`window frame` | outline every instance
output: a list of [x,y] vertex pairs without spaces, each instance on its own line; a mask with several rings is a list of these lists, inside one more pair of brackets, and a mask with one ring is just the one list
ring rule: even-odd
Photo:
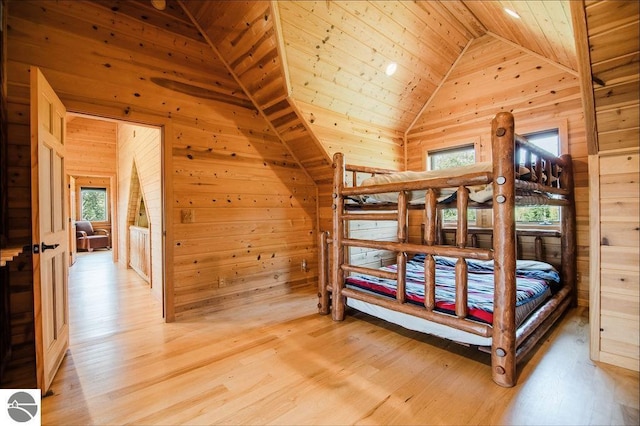
[[[543,124],[527,125],[520,126],[516,128],[516,133],[525,137],[538,134],[542,134],[556,130],[558,135],[558,142],[559,156],[569,153],[568,130],[566,118],[559,120],[551,120],[544,123]],[[561,220],[547,225],[539,223],[516,221],[516,225],[518,229],[545,230],[550,230],[552,231],[561,229]]]
[[104,208],[105,212],[105,216],[104,220],[90,220],[92,223],[109,223],[110,219],[109,193],[109,188],[105,186],[87,185],[82,185],[79,189],[79,216],[80,220],[89,220],[84,217],[83,200],[83,191],[88,190],[97,190],[104,191],[105,197],[105,206]]
[[[480,137],[476,136],[468,139],[467,142],[461,143],[459,139],[454,142],[446,142],[446,141],[439,146],[433,147],[430,149],[425,149],[423,153],[423,166],[426,171],[432,170],[431,165],[431,160],[434,154],[451,151],[464,151],[467,149],[473,149],[474,155],[474,163],[479,162],[481,152],[480,151]],[[472,209],[475,211],[476,215],[475,219],[468,219],[468,226],[479,227],[484,221],[482,209]],[[443,228],[458,223],[454,220],[445,220],[443,216],[441,216],[441,225]]]

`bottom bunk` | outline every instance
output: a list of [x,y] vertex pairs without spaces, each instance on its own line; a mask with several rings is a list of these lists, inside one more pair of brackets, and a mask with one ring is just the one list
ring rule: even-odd
[[[396,280],[362,273],[351,273],[344,277],[344,287],[341,292],[345,306],[408,329],[444,338],[463,345],[476,347],[481,351],[492,353],[495,322],[494,314],[495,289],[493,260],[482,261],[466,258],[467,291],[466,309],[456,309],[456,259],[444,256],[432,256],[435,266],[434,309],[425,309],[425,260],[425,254],[416,254],[401,267],[405,270],[403,297],[398,297]],[[574,304],[572,283],[563,284],[562,278],[565,274],[555,266],[541,260],[528,260],[518,259],[516,263],[514,329],[507,333],[514,337],[515,361],[519,362],[562,315]],[[329,233],[325,232],[320,235],[320,260],[319,307],[320,313],[327,314],[333,306],[332,294],[334,289],[328,279],[329,259],[329,248],[332,243]],[[544,236],[560,239],[560,233],[539,232],[527,230],[524,235],[536,235],[536,258],[540,259],[539,254],[546,251],[544,245],[539,246]],[[378,269],[382,275],[397,275],[398,265],[392,264]],[[497,382],[504,386],[514,386],[515,377],[513,382]],[[505,353],[497,346],[497,357],[504,357]],[[460,311],[466,311],[464,318],[459,315]],[[506,330],[497,330],[495,334],[499,335]]]
[[[516,272],[516,326],[520,326],[534,310],[557,293],[560,288],[560,275],[552,265],[544,262],[525,260],[518,260]],[[493,304],[494,298],[493,261],[467,260],[468,281],[467,302],[469,319],[480,323],[493,324]],[[384,315],[387,320],[413,330],[426,332],[461,343],[482,346],[491,346],[491,338],[477,335],[446,327],[439,327],[437,323],[419,321],[415,318],[355,299],[347,298],[347,305],[375,316]],[[434,255],[436,284],[435,291],[435,312],[452,315],[456,314],[456,288],[455,275],[456,259]],[[425,255],[419,253],[406,263],[406,299],[408,303],[423,306],[425,301]],[[395,280],[377,277],[365,274],[353,274],[345,279],[346,288],[358,289],[370,294],[385,296],[395,300],[397,296],[397,286]],[[379,268],[383,271],[397,272],[397,264]]]

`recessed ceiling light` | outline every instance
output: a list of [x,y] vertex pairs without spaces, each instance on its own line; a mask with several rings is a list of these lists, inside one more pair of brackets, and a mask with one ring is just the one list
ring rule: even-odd
[[505,7],[504,10],[506,13],[515,18],[520,19],[520,15],[514,11],[510,9]]
[[151,0],[151,5],[152,3],[153,7],[159,10],[165,10],[166,6],[166,0]]
[[395,62],[391,62],[386,68],[385,72],[387,76],[391,76],[396,72],[397,68],[397,64]]

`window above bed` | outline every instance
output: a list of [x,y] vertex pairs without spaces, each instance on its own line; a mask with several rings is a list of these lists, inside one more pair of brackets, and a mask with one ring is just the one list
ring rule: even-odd
[[[516,220],[518,224],[535,227],[559,226],[560,220],[560,207],[556,206],[528,206],[526,207],[516,207]],[[557,156],[562,154],[561,150],[560,135],[558,128],[523,135],[533,144]]]
[[[476,150],[473,143],[449,148],[430,151],[427,152],[426,161],[427,170],[439,170],[470,165],[476,163]],[[457,222],[457,209],[444,209],[442,212],[442,219],[444,224]],[[477,211],[474,209],[468,209],[468,219],[470,225],[477,225]]]
[[430,170],[440,170],[455,167],[470,165],[475,163],[475,149],[473,144],[469,145],[434,151],[429,151],[427,155],[428,162],[427,169]]

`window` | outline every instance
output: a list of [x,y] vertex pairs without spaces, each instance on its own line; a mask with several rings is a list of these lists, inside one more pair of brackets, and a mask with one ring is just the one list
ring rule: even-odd
[[[560,221],[560,207],[556,206],[532,206],[530,207],[516,207],[516,221],[521,224],[540,225],[558,225]],[[557,156],[560,155],[560,139],[558,129],[553,129],[535,133],[524,135],[531,143]]]
[[81,187],[81,219],[91,221],[105,222],[108,220],[107,207],[107,192],[106,188],[93,188]]
[[441,150],[428,153],[428,166],[429,170],[438,170],[461,166],[470,165],[475,163],[475,150],[473,145],[458,147],[450,149]]
[[[436,151],[428,152],[427,157],[428,170],[438,170],[474,164],[475,162],[475,150],[474,145],[466,145],[458,147]],[[448,222],[457,221],[457,209],[443,209],[442,214],[443,222]],[[468,209],[467,216],[469,222],[476,222],[476,209]]]

